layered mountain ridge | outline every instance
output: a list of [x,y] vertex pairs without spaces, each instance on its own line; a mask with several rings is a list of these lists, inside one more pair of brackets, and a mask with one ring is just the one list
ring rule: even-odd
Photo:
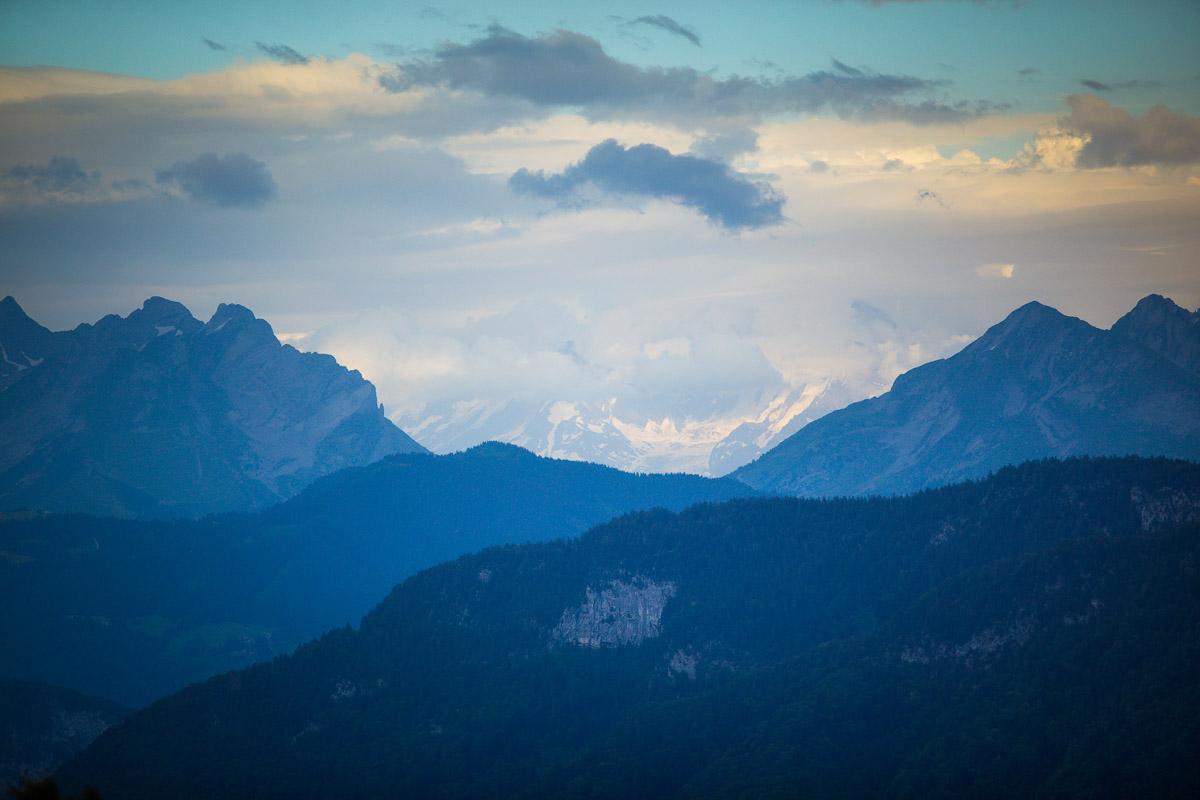
[[1021,307],[954,356],[923,365],[898,376],[889,392],[828,414],[806,426],[755,461],[734,472],[732,476],[763,491],[812,496],[908,493],[985,475],[1005,465],[1038,458],[1083,455],[1155,455],[1200,460],[1200,316],[1154,294],[1146,298],[1107,331],[1034,301]]
[[[636,475],[593,464],[541,458],[511,445],[492,443],[447,456],[406,452],[320,478],[292,499],[258,513],[217,515],[201,520],[126,520],[75,515],[27,515],[0,521],[0,606],[22,611],[0,616],[0,641],[21,644],[0,650],[0,676],[42,680],[138,706],[207,676],[279,655],[328,629],[355,622],[400,580],[418,570],[488,546],[571,537],[623,513],[657,506],[671,509],[753,495],[743,483],[684,475]],[[68,651],[87,657],[63,658]]]
[[29,318],[12,297],[0,301],[0,442],[0,508],[138,516],[199,516],[205,513],[263,508],[291,496],[314,479],[344,467],[369,463],[391,453],[424,452],[423,448],[386,418],[371,384],[327,355],[304,353],[278,341],[269,324],[241,305],[221,304],[207,324],[195,319],[182,304],[154,296],[125,318],[113,314],[70,331],[51,332]]
[[188,688],[111,728],[59,774],[70,786],[88,784],[129,800],[187,794],[193,798],[452,797],[1009,796],[1188,796],[1199,787],[1196,659],[1200,654],[1195,566],[1200,555],[1200,465],[1130,458],[1031,462],[985,479],[906,497],[832,500],[752,499],[624,516],[573,540],[490,549],[422,572],[397,587],[356,629],[335,630],[288,656]]

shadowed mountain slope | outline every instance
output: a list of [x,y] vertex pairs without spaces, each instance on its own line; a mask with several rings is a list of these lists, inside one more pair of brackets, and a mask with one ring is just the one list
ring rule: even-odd
[[918,367],[897,377],[889,393],[853,404],[816,420],[750,464],[734,472],[732,476],[762,491],[809,496],[901,494],[981,476],[1006,465],[1037,458],[1082,455],[1155,455],[1200,460],[1200,329],[1197,314],[1185,311],[1164,298],[1151,295],[1107,332],[1036,302],[1024,305],[954,356]]
[[344,467],[369,463],[389,454],[425,450],[385,417],[372,385],[325,354],[302,353],[276,339],[269,324],[239,305],[221,305],[208,323],[197,321],[181,304],[153,296],[127,317],[107,316],[95,324],[53,334],[29,318],[10,296],[0,307],[0,510],[29,509],[143,517],[196,517],[206,513],[263,508],[291,496],[314,479]]
[[292,500],[258,514],[223,515],[200,520],[131,521],[72,515],[27,515],[0,523],[0,606],[21,612],[0,615],[0,641],[14,644],[0,649],[0,675],[50,681],[137,706],[208,676],[283,653],[327,629],[356,621],[398,582],[419,569],[492,545],[569,537],[628,511],[657,507],[674,509],[753,494],[743,483],[681,475],[635,475],[596,465],[540,458],[511,445],[488,444],[454,455],[401,454],[320,479]]
[[71,786],[89,782],[121,798],[163,797],[182,791],[195,798],[437,797],[1032,796],[1186,796],[1200,787],[1197,659],[1200,655],[1200,465],[1132,458],[1031,462],[986,479],[902,498],[843,500],[757,499],[627,515],[571,541],[496,548],[427,570],[405,581],[355,629],[335,630],[289,656],[192,687],[130,716],[59,773]]

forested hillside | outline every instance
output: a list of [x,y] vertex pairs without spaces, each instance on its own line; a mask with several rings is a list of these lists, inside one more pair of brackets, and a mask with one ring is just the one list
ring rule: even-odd
[[545,459],[509,445],[489,444],[455,455],[402,454],[322,479],[291,501],[258,514],[224,515],[197,521],[130,521],[71,515],[22,515],[0,523],[0,604],[22,612],[0,615],[0,656],[0,675],[49,681],[136,706],[214,674],[278,655],[330,628],[356,622],[398,582],[418,570],[487,546],[574,536],[599,523],[631,510],[662,507],[678,510],[695,503],[750,495],[753,491],[738,482],[679,475],[635,475],[592,464]]
[[573,541],[495,548],[420,573],[404,582],[355,629],[336,630],[286,657],[192,687],[137,713],[101,738],[61,772],[70,785],[90,782],[121,798],[162,797],[186,787],[191,797],[417,797],[876,796],[1184,796],[1200,788],[1200,719],[1194,714],[1200,691],[1200,465],[1133,458],[1031,462],[980,481],[894,499],[832,500],[754,499],[624,516]]

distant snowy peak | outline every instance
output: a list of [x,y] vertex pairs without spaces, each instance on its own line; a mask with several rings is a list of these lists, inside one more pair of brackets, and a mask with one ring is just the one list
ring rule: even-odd
[[830,412],[842,408],[854,399],[847,384],[839,380],[830,380],[821,383],[796,387],[777,396],[756,419],[743,422],[713,448],[707,464],[707,473],[716,476],[723,476],[750,462],[803,427]]
[[839,382],[827,382],[808,387],[799,387],[777,395],[752,419],[677,420],[670,417],[638,421],[623,420],[612,403],[591,403],[575,399],[557,399],[541,403],[512,402],[495,406],[479,401],[460,401],[428,409],[418,418],[398,420],[436,452],[455,452],[488,440],[512,443],[543,456],[593,462],[633,472],[689,472],[697,474],[723,474],[736,468],[817,417],[845,404],[850,398],[847,388]]

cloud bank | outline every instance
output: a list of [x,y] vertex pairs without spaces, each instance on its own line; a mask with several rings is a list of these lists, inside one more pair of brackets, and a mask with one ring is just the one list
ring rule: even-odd
[[832,112],[844,118],[866,121],[900,120],[919,125],[955,123],[1004,110],[1008,106],[986,101],[943,101],[935,97],[948,83],[911,76],[879,73],[835,62],[834,69],[772,80],[743,77],[716,78],[689,67],[641,67],[614,59],[595,38],[562,29],[529,37],[493,24],[483,37],[467,44],[447,43],[437,49],[432,59],[411,61],[398,66],[398,72],[381,77],[381,85],[395,93],[414,88],[437,86],[523,100],[538,106],[564,106],[580,108],[587,116],[640,116],[692,122],[717,117],[759,119],[768,114]]
[[1103,99],[1093,95],[1072,95],[1066,99],[1072,111],[1064,120],[1064,127],[1086,138],[1086,142],[1078,154],[1076,164],[1080,167],[1138,166],[1151,164],[1178,165],[1200,162],[1200,119],[1177,113],[1162,105],[1156,105],[1139,118],[1126,111],[1113,106]]

